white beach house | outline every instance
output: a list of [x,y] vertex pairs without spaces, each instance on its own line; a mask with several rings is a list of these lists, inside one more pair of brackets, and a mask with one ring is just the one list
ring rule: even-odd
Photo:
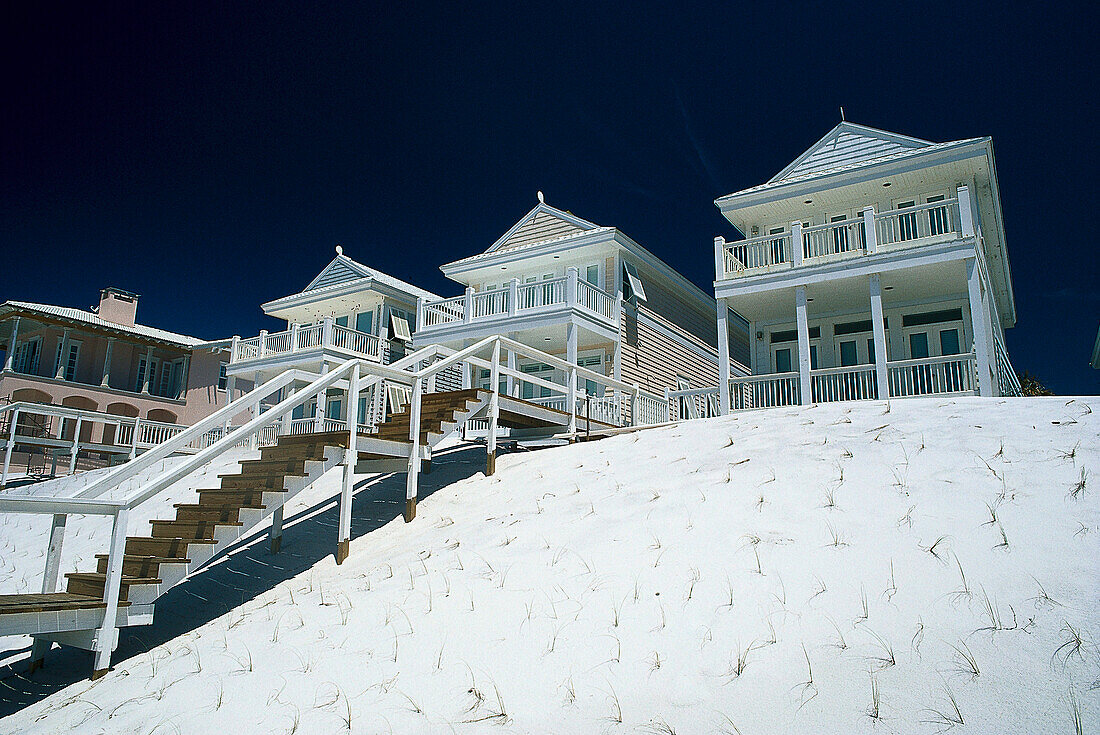
[[1016,313],[992,143],[989,137],[935,143],[843,121],[766,183],[721,197],[715,202],[722,214],[746,237],[738,241],[714,240],[719,330],[727,323],[726,309],[733,309],[749,322],[751,376],[738,377],[726,367],[741,357],[722,354],[722,410],[829,401],[955,393],[1009,396],[1020,389],[1004,345],[1004,330],[1015,325]]

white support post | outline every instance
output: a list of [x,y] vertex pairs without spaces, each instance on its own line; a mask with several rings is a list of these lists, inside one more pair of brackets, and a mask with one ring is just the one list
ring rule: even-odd
[[877,399],[888,399],[890,395],[888,379],[887,350],[885,330],[883,315],[882,294],[880,278],[878,273],[870,275],[870,284],[871,318],[873,331],[875,355],[875,373],[877,385]]
[[[233,395],[235,391],[235,375],[227,375],[225,401],[225,405],[228,406],[233,400]],[[224,433],[228,434],[231,425],[232,417],[227,415],[223,428]]]
[[633,387],[631,397],[631,425],[636,426],[640,425],[639,415],[640,413],[640,387],[637,383],[633,383]]
[[715,281],[725,279],[727,275],[725,265],[725,240],[723,236],[716,236],[714,239],[714,247]]
[[69,469],[68,474],[71,475],[75,473],[76,465],[78,456],[79,448],[80,435],[82,427],[82,417],[78,416],[76,421],[74,435],[70,455]]
[[874,218],[875,212],[873,206],[867,206],[862,211],[865,245],[865,253],[870,254],[877,252],[877,231]]
[[[461,387],[463,390],[467,390],[473,387],[476,383],[472,376],[472,372],[474,369],[469,363],[463,362],[459,364],[461,375]],[[469,347],[468,340],[463,342],[462,348]]]
[[422,393],[422,384],[420,379],[415,379],[412,388],[410,400],[410,425],[409,429],[410,445],[410,454],[407,474],[405,522],[411,522],[415,518],[418,488],[418,478],[421,460],[420,455],[420,428]]
[[474,289],[468,285],[464,294],[464,299],[463,322],[469,324],[473,318],[473,301]]
[[137,447],[140,433],[141,423],[141,418],[137,416],[134,420],[131,448],[129,455],[129,459],[134,459],[137,454]]
[[579,269],[575,266],[571,266],[567,269],[566,292],[566,303],[571,306],[577,304],[578,292]]
[[508,312],[510,316],[516,316],[518,309],[518,287],[519,283],[518,278],[512,278],[508,284]]
[[333,343],[333,326],[334,322],[332,316],[327,316],[323,318],[322,327],[322,347],[330,347]]
[[[260,441],[260,432],[258,431],[251,435],[249,442],[250,449],[254,451],[258,449]],[[256,402],[249,411],[253,419],[259,416],[261,409],[260,402]],[[255,387],[261,385],[261,373],[258,371],[254,373],[253,386]],[[261,339],[261,346],[263,342]]]
[[791,255],[793,267],[800,267],[803,263],[804,251],[802,233],[802,225],[800,221],[793,221],[791,224]]
[[971,258],[966,261],[967,268],[969,305],[971,318],[971,329],[973,336],[979,382],[977,387],[979,395],[986,396],[995,395],[992,366],[993,366],[992,349],[989,338],[988,312],[983,306],[981,276],[976,259]]
[[423,297],[417,297],[415,323],[418,327],[422,327],[425,323],[424,316],[424,306],[425,302]]
[[2,475],[0,478],[0,488],[5,487],[7,484],[11,458],[14,446],[19,414],[19,409],[14,409],[10,417],[11,424],[4,459]]
[[809,341],[806,287],[798,286],[795,292],[795,299],[798,340],[798,351],[800,382],[800,404],[805,405],[812,403],[810,346]]
[[16,316],[13,319],[12,333],[8,343],[3,370],[9,372],[13,370],[20,321],[20,317]]
[[717,301],[717,316],[716,314],[719,358],[719,408],[721,415],[727,415],[730,410],[730,366],[728,328],[729,316],[728,300],[720,297]]
[[[571,321],[566,324],[566,362],[575,367],[578,363],[578,328],[576,323]],[[570,383],[568,397],[574,404],[567,409],[571,415],[571,430],[575,431],[576,372],[575,369],[571,369],[569,381]],[[577,271],[574,267],[573,272]]]
[[240,336],[238,335],[234,335],[231,340],[230,351],[230,362],[235,362],[240,360],[239,348]]
[[[67,514],[53,514],[52,523],[41,590],[43,594],[49,594],[57,591],[57,581],[59,576],[61,556],[67,519]],[[44,657],[51,645],[51,641],[35,638],[32,646],[31,659],[29,671],[34,671],[42,666]]]
[[[320,391],[315,398],[316,408],[314,419],[314,432],[322,432],[324,428],[327,406],[327,391]],[[329,367],[327,362],[322,364],[320,372],[322,376],[327,374]]]
[[[506,376],[506,395],[514,397],[518,396],[517,389],[517,380],[510,374]],[[507,366],[510,371],[515,371],[517,367],[516,352],[510,349],[507,352]]]
[[349,382],[347,416],[347,426],[349,434],[348,445],[344,454],[342,483],[339,509],[338,542],[336,557],[336,564],[340,564],[349,556],[352,507],[352,490],[354,482],[354,470],[358,459],[357,440],[359,419],[358,408],[360,393],[360,364],[354,364]]
[[289,348],[291,352],[297,351],[299,348],[298,339],[299,341],[299,325],[296,323],[292,323],[289,328],[290,334],[290,344]]
[[57,367],[54,378],[60,381],[64,379],[66,364],[66,354],[69,342],[70,329],[64,328],[62,339],[58,347],[58,352]]
[[490,388],[491,394],[489,412],[489,424],[487,438],[487,454],[486,475],[491,477],[495,472],[495,468],[497,441],[497,434],[499,415],[499,387],[500,341],[498,337],[493,343],[490,370]]
[[147,349],[145,359],[145,369],[143,375],[143,380],[141,392],[143,394],[149,394],[151,381],[152,363],[153,347],[149,346]]
[[266,342],[268,334],[268,330],[264,329],[259,331],[258,346],[258,354],[261,358],[266,356],[267,348]]
[[957,199],[960,216],[960,228],[963,237],[973,237],[976,231],[973,210],[973,205],[968,186],[957,186]]
[[572,436],[576,434],[577,426],[577,373],[576,366],[571,366],[569,371],[567,393],[567,411],[570,417],[569,432]]
[[120,508],[115,516],[104,589],[104,598],[105,608],[103,623],[97,632],[95,647],[95,660],[92,678],[97,680],[108,672],[117,634],[117,618],[127,532],[128,512],[127,508]]

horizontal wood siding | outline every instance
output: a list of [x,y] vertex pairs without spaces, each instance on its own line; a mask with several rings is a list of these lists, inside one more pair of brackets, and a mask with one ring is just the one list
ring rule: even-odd
[[713,300],[709,300],[709,308],[704,309],[696,305],[694,298],[689,301],[687,296],[673,290],[657,277],[654,272],[642,266],[636,265],[647,297],[642,306],[704,342],[713,348],[717,348],[716,306]]
[[498,250],[506,250],[525,245],[554,239],[582,231],[580,227],[545,212],[540,212],[528,222],[523,225],[499,246]]
[[[621,380],[636,384],[652,392],[661,393],[666,387],[676,389],[678,377],[688,378],[692,388],[716,385],[718,378],[716,349],[643,305],[638,309],[628,306],[624,309],[622,319],[622,340]],[[639,320],[638,311],[678,335],[680,342],[653,326],[644,317]],[[706,360],[681,342],[685,340],[713,357]]]

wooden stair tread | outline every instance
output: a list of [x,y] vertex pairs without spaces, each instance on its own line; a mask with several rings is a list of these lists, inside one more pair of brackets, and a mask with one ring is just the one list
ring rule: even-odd
[[215,539],[198,539],[178,537],[153,537],[146,536],[142,537],[127,537],[127,542],[133,541],[146,542],[168,543],[173,541],[186,544],[215,544],[220,542]]
[[[64,574],[66,579],[71,579],[92,582],[101,582],[105,581],[107,575],[105,573],[91,572],[76,572]],[[162,583],[162,579],[155,577],[134,577],[123,575],[121,581],[123,586],[146,584],[158,584]]]
[[[94,596],[62,592],[52,593],[0,595],[0,615],[20,613],[102,608],[106,605],[101,598]],[[129,601],[120,601],[119,606],[129,606]]]
[[[124,554],[123,561],[138,561],[161,564],[166,563],[190,563],[191,559],[176,557],[167,557],[151,555]],[[96,560],[105,559],[109,559],[109,554],[95,554]]]
[[243,526],[243,523],[239,521],[215,521],[196,519],[174,519],[170,520],[154,519],[149,521],[151,525],[172,526],[212,525],[219,526]]

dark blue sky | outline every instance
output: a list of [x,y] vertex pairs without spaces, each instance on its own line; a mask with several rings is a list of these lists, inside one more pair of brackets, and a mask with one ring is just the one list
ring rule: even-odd
[[205,10],[169,5],[46,10],[36,17],[9,15],[0,167],[0,297],[88,307],[106,284],[140,292],[142,322],[211,339],[275,325],[258,309],[261,302],[297,291],[330,260],[337,242],[354,258],[447,296],[459,293],[437,270],[441,263],[481,251],[533,205],[538,188],[551,203],[601,224],[617,226],[708,290],[713,274],[712,238],[733,233],[712,204],[716,197],[766,180],[838,122],[840,104],[852,121],[937,141],[991,135],[994,140],[1020,322],[1006,338],[1016,368],[1036,373],[1059,393],[1097,393],[1100,375],[1086,367],[1100,316],[1095,226],[1097,117],[1095,33],[1084,6],[1014,7],[972,3],[786,8],[767,3],[705,6],[633,4],[609,11],[597,4],[519,3],[508,6],[312,3],[305,9],[228,2]]

